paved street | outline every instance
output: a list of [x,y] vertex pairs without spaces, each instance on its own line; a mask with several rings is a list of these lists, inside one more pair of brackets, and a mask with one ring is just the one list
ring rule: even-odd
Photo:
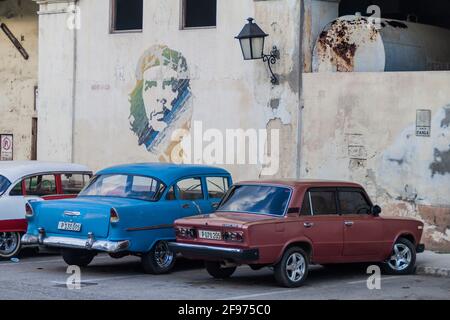
[[212,279],[202,267],[201,263],[183,260],[179,260],[174,272],[168,275],[157,276],[147,275],[142,273],[138,257],[132,257],[116,260],[104,255],[97,256],[89,267],[82,271],[82,288],[78,290],[69,290],[66,286],[67,277],[66,270],[67,266],[59,256],[25,253],[18,263],[7,261],[0,261],[0,300],[15,299],[201,299],[324,299],[450,299],[450,278],[442,278],[416,275],[399,277],[382,276],[381,290],[368,290],[366,286],[365,266],[348,266],[330,270],[320,267],[313,267],[305,286],[297,289],[286,289],[277,286],[269,269],[254,271],[247,267],[240,267],[232,278],[224,281]]

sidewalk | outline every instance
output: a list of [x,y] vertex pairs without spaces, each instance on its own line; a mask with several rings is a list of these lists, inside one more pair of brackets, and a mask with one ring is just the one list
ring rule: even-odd
[[416,270],[416,274],[437,276],[442,277],[450,277],[450,254],[441,254],[435,253],[431,251],[426,251],[417,255],[416,266],[417,266]]

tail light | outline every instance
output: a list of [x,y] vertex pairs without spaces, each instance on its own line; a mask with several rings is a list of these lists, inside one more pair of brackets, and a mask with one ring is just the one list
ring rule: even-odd
[[26,203],[25,206],[25,214],[27,218],[28,218],[32,217],[34,213],[32,208],[30,204],[28,203]]
[[118,223],[120,219],[118,214],[115,208],[111,208],[110,211],[110,223]]
[[197,233],[195,229],[194,228],[190,228],[178,227],[175,230],[176,236],[182,238],[190,239],[194,239],[197,237]]
[[224,232],[223,234],[223,238],[225,241],[234,242],[243,242],[244,240],[243,232],[237,231],[233,231],[235,232]]

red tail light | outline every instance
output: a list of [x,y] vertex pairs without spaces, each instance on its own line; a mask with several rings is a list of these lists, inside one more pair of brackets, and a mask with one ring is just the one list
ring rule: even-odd
[[194,239],[197,237],[197,233],[195,229],[193,228],[189,228],[177,227],[175,230],[176,236],[181,237],[179,238]]
[[223,238],[225,241],[234,242],[242,242],[244,241],[244,237],[243,232],[237,231],[233,232],[224,232],[223,234]]
[[115,208],[111,208],[110,211],[110,223],[118,223],[120,219],[118,214]]
[[28,203],[25,204],[25,209],[26,217],[32,217],[34,213],[32,208],[30,204]]

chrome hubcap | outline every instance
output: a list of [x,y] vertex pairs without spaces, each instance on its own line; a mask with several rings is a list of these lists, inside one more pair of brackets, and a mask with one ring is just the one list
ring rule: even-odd
[[389,259],[388,263],[391,268],[397,271],[401,271],[405,269],[410,265],[412,257],[411,251],[408,246],[400,243],[394,245],[394,248],[392,256]]
[[7,255],[12,253],[16,250],[19,240],[17,233],[7,232],[0,232],[0,254]]
[[172,262],[174,257],[173,253],[169,248],[167,242],[163,241],[161,241],[156,245],[155,252],[155,258],[157,265],[161,268],[165,268],[169,266]]
[[291,281],[296,282],[300,281],[303,277],[305,273],[306,265],[304,257],[301,254],[297,253],[292,253],[287,260],[286,267],[286,272],[287,276]]

